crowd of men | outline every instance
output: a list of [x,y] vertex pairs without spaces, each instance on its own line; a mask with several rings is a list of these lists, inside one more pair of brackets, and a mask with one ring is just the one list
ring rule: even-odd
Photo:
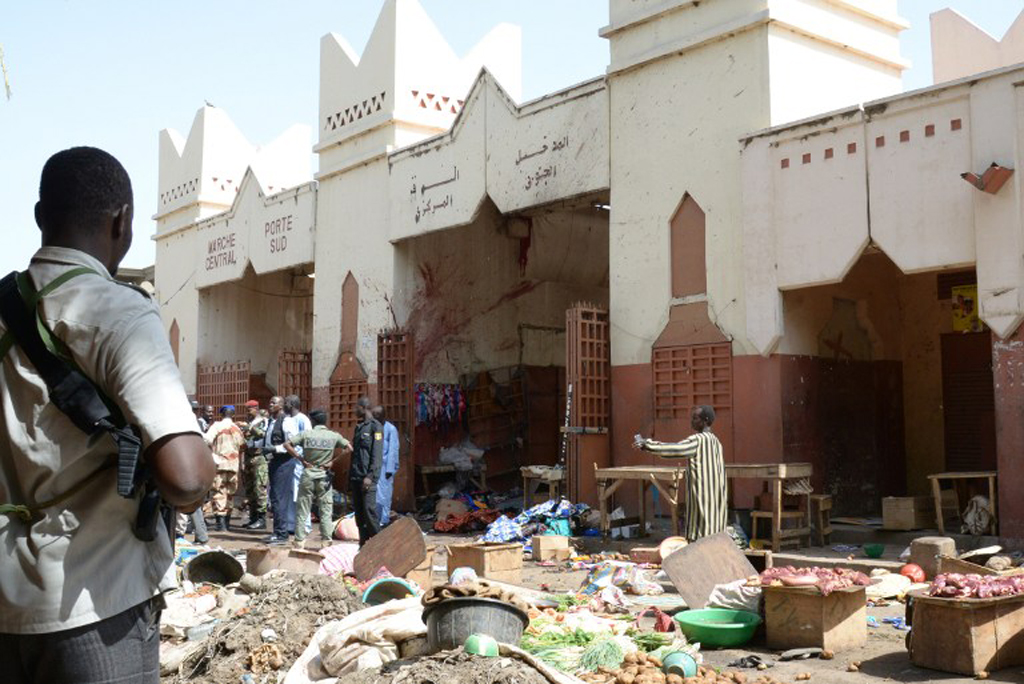
[[[315,511],[319,521],[322,543],[328,544],[334,535],[334,468],[348,466],[348,500],[354,510],[361,545],[390,522],[394,479],[399,466],[399,441],[397,428],[385,419],[382,406],[371,407],[369,399],[360,397],[354,410],[358,420],[351,441],[327,427],[327,414],[319,408],[303,414],[299,396],[272,397],[264,410],[255,399],[245,403],[245,417],[236,416],[236,406],[221,406],[218,420],[214,421],[214,406],[192,403],[199,429],[212,452],[216,473],[205,510],[213,517],[213,530],[224,531],[230,529],[233,498],[243,480],[249,519],[241,528],[258,531],[266,531],[268,511],[272,512],[272,534],[265,540],[272,545],[292,541],[301,548],[312,527],[311,513]],[[198,509],[190,515],[179,514],[177,533],[184,534],[190,522],[197,543],[206,543],[208,536],[204,509]]]

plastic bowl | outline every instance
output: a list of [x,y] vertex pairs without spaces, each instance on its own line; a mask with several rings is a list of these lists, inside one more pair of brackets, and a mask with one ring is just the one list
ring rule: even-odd
[[863,550],[866,556],[873,558],[879,558],[884,554],[885,548],[884,544],[873,543],[863,544]]
[[685,610],[673,616],[681,630],[690,642],[700,642],[703,646],[720,647],[740,646],[747,643],[752,637],[762,621],[759,615],[746,611],[719,609]]

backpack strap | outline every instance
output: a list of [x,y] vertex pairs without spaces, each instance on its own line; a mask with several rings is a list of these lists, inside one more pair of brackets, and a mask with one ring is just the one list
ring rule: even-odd
[[131,428],[124,425],[123,417],[87,376],[75,364],[66,346],[49,330],[36,310],[40,299],[75,277],[89,273],[100,275],[94,270],[84,266],[67,271],[39,291],[35,290],[26,272],[12,272],[0,281],[0,315],[7,328],[7,334],[24,352],[47,386],[51,403],[67,416],[78,429],[91,437],[103,431],[110,433],[118,448],[118,493],[125,498],[134,496],[136,482],[139,478],[138,460],[141,449],[141,441]]

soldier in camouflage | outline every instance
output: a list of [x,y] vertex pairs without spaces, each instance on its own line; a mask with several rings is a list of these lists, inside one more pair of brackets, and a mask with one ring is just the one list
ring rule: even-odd
[[247,445],[245,465],[245,486],[249,512],[249,520],[244,529],[262,530],[266,528],[266,516],[268,499],[267,490],[269,478],[267,461],[260,448],[256,445],[261,442],[265,434],[267,419],[261,414],[258,401],[251,400],[246,403],[248,415],[248,423],[244,430]]
[[[347,439],[326,427],[326,414],[321,408],[309,412],[309,418],[314,428],[300,433],[284,444],[285,449],[292,457],[300,460],[305,467],[300,480],[296,510],[296,521],[308,520],[312,504],[316,502],[323,547],[329,545],[333,535],[333,506],[332,477],[329,472],[334,462],[347,452],[351,452],[351,444]],[[295,531],[295,543],[299,548],[303,548],[306,532],[305,525],[297,523]],[[302,447],[302,452],[296,451],[295,446]]]

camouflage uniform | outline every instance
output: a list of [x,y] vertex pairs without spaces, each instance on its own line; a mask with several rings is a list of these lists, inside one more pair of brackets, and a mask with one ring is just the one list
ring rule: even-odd
[[255,520],[266,516],[268,501],[267,489],[269,481],[268,464],[266,458],[256,444],[263,439],[267,424],[267,419],[261,416],[250,424],[246,430],[247,453],[245,464],[245,486],[250,518]]
[[[333,502],[332,479],[328,474],[336,448],[350,448],[350,441],[322,425],[300,433],[290,440],[293,445],[302,448],[302,458],[306,466],[300,480],[296,512],[296,521],[308,520],[312,503],[316,501],[322,538],[325,543],[332,539],[333,527]],[[295,541],[301,545],[306,535],[305,524],[296,524]]]

